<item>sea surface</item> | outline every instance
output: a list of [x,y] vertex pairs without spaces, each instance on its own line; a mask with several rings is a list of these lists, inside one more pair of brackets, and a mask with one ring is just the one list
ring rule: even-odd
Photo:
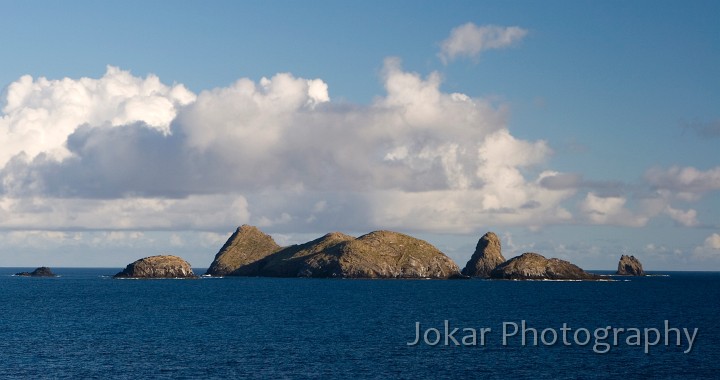
[[[716,379],[720,371],[720,272],[665,272],[663,276],[636,277],[600,282],[452,280],[362,280],[250,278],[203,278],[195,280],[115,280],[109,277],[122,268],[53,268],[59,278],[31,278],[11,276],[17,272],[35,268],[0,268],[0,378],[107,378],[126,379],[149,378],[373,378],[436,379],[440,378],[627,379]],[[643,333],[639,346],[620,332],[616,346],[611,337],[597,342],[609,342],[610,350],[598,354],[607,346],[595,346],[594,332],[608,328],[639,328]],[[556,344],[533,343],[533,332],[527,329],[523,346],[519,333],[510,337],[514,324],[520,328],[524,319],[526,328],[535,328],[548,342],[565,327],[567,344],[559,334]],[[659,344],[645,347],[645,328],[660,331]],[[681,346],[676,345],[676,334],[670,331],[669,344],[665,346],[665,323],[681,330]],[[683,329],[698,329],[691,351]],[[461,339],[476,330],[477,344]],[[418,322],[422,336],[418,344],[410,345],[415,339]],[[445,323],[449,331],[460,329],[450,338],[445,338]],[[481,329],[488,329],[480,342]],[[507,336],[503,346],[503,325]],[[649,342],[656,336],[649,330]]]

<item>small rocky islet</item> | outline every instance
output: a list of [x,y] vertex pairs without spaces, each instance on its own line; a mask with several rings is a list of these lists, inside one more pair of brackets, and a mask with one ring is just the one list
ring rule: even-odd
[[490,278],[497,279],[524,280],[598,280],[603,277],[586,272],[577,266],[567,261],[555,258],[548,258],[536,253],[529,252],[513,258],[499,265],[491,271]]
[[[339,232],[333,232],[306,243],[283,247],[277,244],[271,236],[250,225],[241,225],[229,238],[216,254],[205,275],[215,277],[233,276],[284,277],[395,279],[451,279],[474,278],[519,280],[599,280],[603,277],[590,273],[567,261],[555,258],[547,258],[537,253],[528,252],[507,260],[502,255],[500,238],[494,233],[488,232],[479,239],[474,253],[461,271],[452,259],[428,242],[397,232],[382,230],[369,233],[356,238]],[[118,278],[196,278],[189,264],[180,257],[169,255],[161,255],[143,258],[132,263],[113,277]],[[623,255],[618,266],[618,274],[622,274],[621,267],[630,273],[644,273],[637,259]]]
[[189,263],[180,257],[172,255],[157,255],[155,256],[145,257],[127,265],[125,269],[112,277],[117,278],[150,279],[153,278],[198,278],[193,272]]
[[58,277],[57,275],[53,273],[51,269],[48,267],[42,266],[44,267],[39,267],[34,270],[31,272],[20,272],[15,274],[15,276],[28,277]]
[[636,276],[644,276],[645,274],[642,265],[638,259],[631,255],[622,255],[618,263],[618,268],[615,275]]

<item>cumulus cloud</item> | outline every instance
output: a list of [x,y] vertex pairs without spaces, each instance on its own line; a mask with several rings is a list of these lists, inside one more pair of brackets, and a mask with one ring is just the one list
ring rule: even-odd
[[552,173],[541,180],[541,186],[555,188],[579,188],[585,186],[591,189],[578,204],[578,220],[601,225],[612,225],[632,227],[643,227],[653,218],[661,216],[667,216],[679,226],[688,227],[696,227],[701,225],[698,216],[698,211],[692,208],[684,210],[673,206],[675,195],[667,190],[649,190],[644,187],[635,187],[635,192],[628,192],[623,185],[613,185],[613,183],[589,181],[583,185],[583,181],[578,176]]
[[693,167],[684,167],[674,166],[667,169],[655,168],[648,170],[645,175],[646,181],[652,186],[660,190],[669,191],[679,198],[686,200],[696,200],[706,193],[714,191],[720,190],[720,167],[715,167],[704,171]]
[[697,218],[697,210],[691,209],[685,211],[673,208],[668,205],[664,212],[669,215],[675,222],[683,226],[689,227],[693,227],[699,225],[699,222]]
[[702,259],[720,259],[720,234],[716,233],[713,233],[704,240],[703,245],[696,247],[693,251],[695,258]]
[[4,166],[13,156],[23,153],[30,159],[42,154],[57,159],[67,158],[70,154],[65,146],[66,138],[82,124],[119,126],[134,122],[141,122],[166,134],[170,132],[170,124],[177,114],[178,108],[194,101],[195,96],[182,85],[169,86],[162,84],[157,76],[151,75],[144,78],[137,77],[116,67],[108,66],[105,74],[101,79],[82,78],[78,80],[67,78],[59,80],[50,80],[42,77],[37,79],[25,75],[7,87],[0,122],[0,167]]
[[[704,171],[693,168],[652,169],[644,177],[655,191],[631,200],[623,183],[590,181],[578,174],[543,169],[553,151],[545,140],[529,141],[515,138],[506,125],[507,108],[490,100],[441,91],[441,77],[437,72],[425,76],[404,70],[398,58],[388,58],[381,73],[386,93],[367,106],[332,102],[326,82],[282,73],[255,81],[243,78],[228,86],[192,94],[181,85],[167,86],[151,74],[142,79],[110,65],[104,77],[57,80],[22,78],[8,87],[0,127],[7,145],[0,162],[0,228],[15,229],[223,230],[240,223],[253,223],[277,232],[364,231],[379,228],[440,232],[470,232],[489,225],[538,227],[572,222],[643,227],[651,218],[664,214],[682,226],[699,226],[697,210],[671,207],[673,198],[688,199],[720,188],[720,167]],[[566,203],[574,195],[583,196],[575,212],[567,208]]]
[[[141,79],[111,66],[101,79],[34,80],[24,77],[10,86],[2,120],[12,146],[0,164],[0,227],[6,228],[219,229],[247,222],[287,231],[397,227],[430,231],[466,231],[488,223],[537,225],[570,220],[571,214],[559,204],[575,192],[571,189],[548,188],[541,183],[551,172],[530,175],[553,153],[545,141],[525,141],[512,136],[506,125],[507,109],[488,100],[442,91],[438,72],[425,76],[404,70],[396,58],[386,60],[382,76],[386,94],[367,106],[331,102],[328,85],[320,79],[304,79],[285,72],[257,81],[242,78],[230,86],[192,94],[181,85],[167,86],[151,75]],[[67,88],[82,92],[83,96],[64,97]],[[41,140],[17,137],[32,134],[53,137]],[[34,114],[46,115],[39,123]]]
[[601,197],[591,192],[587,194],[585,198],[581,203],[579,208],[587,217],[589,221],[599,224],[616,223],[619,221],[623,221],[632,225],[636,224],[643,225],[644,221],[632,221],[626,218],[632,214],[624,207],[627,200],[623,197]]
[[705,247],[716,250],[720,250],[720,234],[714,233],[711,235],[705,240],[704,245]]
[[[644,212],[635,212],[626,207],[627,202],[627,198],[622,196],[610,196],[606,197],[600,196],[593,192],[589,192],[579,205],[579,209],[583,214],[587,221],[594,224],[605,224],[632,227],[640,227],[646,225],[651,217],[656,215],[660,212],[654,209],[658,207],[648,207],[649,209]],[[652,202],[648,202],[647,206],[652,205]]]
[[[631,226],[638,227],[643,226],[652,218],[662,215],[667,216],[680,226],[691,227],[699,226],[698,213],[694,208],[685,210],[673,207],[672,203],[678,199],[688,200],[687,187],[678,192],[669,190],[668,188],[678,189],[683,175],[676,175],[678,170],[674,169],[669,171],[671,175],[659,170],[649,172],[645,179],[650,179],[650,188],[645,184],[636,185],[626,184],[615,181],[597,181],[585,179],[583,175],[575,173],[561,173],[547,170],[538,183],[545,189],[575,191],[586,190],[585,197],[578,202],[578,221],[585,221],[593,224]],[[706,191],[714,186],[704,177],[694,191]],[[685,175],[685,180],[692,182],[697,178],[710,176],[690,170],[691,176]],[[692,199],[698,198],[694,192]]]
[[596,224],[640,227],[645,225],[652,218],[662,215],[669,217],[678,225],[686,227],[696,227],[701,225],[698,216],[698,211],[692,208],[684,210],[672,206],[676,201],[696,201],[705,193],[719,188],[717,168],[706,171],[701,171],[694,168],[685,168],[673,167],[665,170],[656,168],[646,172],[644,184],[628,184],[616,181],[598,181],[585,179],[583,175],[576,173],[563,173],[547,171],[538,183],[544,188],[554,190],[571,190],[575,191],[586,190],[585,197],[578,204],[578,220]]
[[441,50],[439,56],[443,63],[447,63],[461,56],[465,56],[473,58],[477,58],[481,52],[492,49],[504,48],[515,44],[527,35],[527,30],[521,28],[516,26],[506,27],[490,25],[482,26],[478,26],[473,23],[467,23],[453,29],[449,37],[441,43]]

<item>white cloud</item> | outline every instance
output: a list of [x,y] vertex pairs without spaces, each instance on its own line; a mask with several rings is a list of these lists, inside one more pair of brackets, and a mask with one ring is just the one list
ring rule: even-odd
[[[641,227],[646,225],[651,219],[662,215],[666,215],[679,225],[687,227],[695,227],[700,225],[697,211],[693,209],[684,210],[673,208],[671,204],[671,198],[667,191],[659,191],[652,193],[645,193],[629,200],[626,195],[601,195],[594,191],[590,191],[577,205],[580,212],[579,219],[594,224],[634,227]],[[555,180],[543,180],[542,184],[546,186]],[[561,176],[560,181],[564,181],[564,176]]]
[[715,167],[704,171],[693,167],[684,167],[674,166],[667,169],[655,168],[650,170],[644,175],[647,182],[658,189],[668,191],[680,199],[687,200],[696,200],[706,193],[720,190],[720,167]]
[[[545,141],[523,141],[512,136],[506,126],[507,109],[484,99],[440,91],[440,74],[432,73],[426,77],[403,70],[397,58],[386,60],[383,78],[387,94],[367,106],[332,104],[326,83],[319,79],[303,79],[284,73],[255,82],[243,78],[230,86],[202,92],[196,97],[179,85],[167,87],[154,77],[138,78],[112,67],[102,79],[62,80],[63,86],[83,89],[86,98],[97,100],[79,102],[88,114],[103,116],[95,118],[74,116],[83,126],[69,124],[50,146],[30,144],[22,149],[35,155],[16,155],[0,169],[0,228],[74,229],[79,228],[133,229],[221,229],[248,222],[288,231],[326,230],[341,226],[358,230],[407,224],[409,229],[441,231],[467,230],[491,220],[495,223],[540,225],[571,219],[570,213],[559,205],[574,191],[541,187],[539,179],[527,178],[526,169],[541,166],[552,152]],[[53,101],[57,82],[42,79],[49,91],[35,93],[34,108],[50,114],[66,107],[62,100]],[[173,103],[172,112],[161,113],[151,100],[146,108],[136,107],[134,101],[156,95]],[[18,91],[8,91],[13,110],[24,104]],[[56,129],[47,122],[36,127],[42,134]],[[60,148],[68,151],[62,155],[41,155]],[[22,124],[24,119],[7,114],[3,118]],[[138,119],[143,123],[113,124]]]
[[80,233],[78,241],[89,241],[89,244],[96,247],[109,246],[131,246],[137,242],[145,239],[145,234],[140,231],[95,231],[91,233]]
[[[195,266],[202,268],[210,264],[213,255],[226,240],[234,228],[223,229],[223,233],[192,231],[87,231],[25,230],[0,230],[0,266],[20,266],[35,267],[42,265],[54,267],[59,266],[114,267],[121,268],[141,257],[167,253],[180,255]],[[118,270],[108,270],[110,276]],[[64,270],[60,270],[58,274],[63,275]]]
[[716,233],[714,233],[711,235],[705,240],[704,245],[705,247],[716,250],[720,250],[720,234]]
[[319,79],[309,80],[294,77],[287,73],[280,73],[269,79],[264,77],[256,84],[248,79],[241,79],[230,87],[201,92],[196,101],[180,117],[181,128],[188,136],[186,143],[192,148],[204,151],[208,149],[221,149],[220,154],[229,154],[228,150],[235,150],[250,158],[268,154],[263,152],[270,147],[280,145],[284,130],[291,127],[304,128],[296,119],[306,113],[311,116],[313,108],[330,100],[327,90],[327,85]]
[[31,244],[35,247],[43,247],[56,245],[75,241],[79,240],[80,233],[72,233],[60,231],[32,230],[16,230],[14,231],[10,231],[0,234],[0,240],[4,244],[20,246],[22,244]]
[[25,75],[8,86],[0,123],[0,167],[4,166],[12,157],[24,152],[30,160],[43,153],[55,159],[65,159],[70,155],[65,146],[66,138],[81,125],[86,124],[95,126],[104,125],[119,126],[135,122],[142,122],[164,133],[170,133],[170,124],[175,117],[179,107],[194,101],[195,96],[181,85],[167,86],[161,83],[158,77],[151,75],[141,78],[109,65],[105,74],[101,79],[82,78],[78,80],[67,78],[60,80],[50,80],[42,77],[37,79]]
[[[523,193],[518,192],[508,198],[515,202],[499,208],[493,207],[506,195],[480,189],[466,190],[446,190],[419,192],[388,191],[374,192],[368,200],[372,225],[388,228],[446,233],[469,233],[488,226],[528,226],[564,223],[571,219],[572,215],[558,204],[567,197],[569,193],[557,192],[541,192],[531,184],[527,183],[527,189]],[[522,207],[526,204],[532,204],[534,207]],[[529,201],[539,199],[536,204]]]
[[254,224],[261,228],[268,227],[285,224],[291,222],[293,218],[289,213],[283,212],[278,218],[272,219],[266,216],[262,216],[257,219]]
[[225,233],[205,232],[201,232],[199,237],[201,242],[204,246],[213,247],[221,247],[227,240],[229,235]]
[[665,213],[669,215],[673,220],[681,225],[688,227],[693,227],[699,225],[697,218],[697,211],[693,209],[690,209],[686,211],[681,210],[672,208],[671,206],[667,206]]
[[720,234],[716,233],[713,233],[704,240],[703,245],[696,247],[693,252],[695,258],[703,260],[709,259],[713,259],[715,260],[720,259]]
[[[132,230],[150,230],[227,229],[227,226],[239,225],[250,221],[250,215],[246,199],[242,195],[232,194],[219,195],[194,195],[179,199],[155,198],[143,198],[139,197],[111,199],[60,198],[32,197],[28,198],[8,197],[0,197],[0,229],[31,229],[62,230],[85,229]],[[114,235],[108,235],[105,239],[112,239]]]
[[618,196],[602,197],[590,192],[580,204],[579,209],[590,223],[616,225],[634,227],[640,227],[645,225],[649,221],[649,216],[641,213],[634,213],[625,207],[627,200],[625,197]]
[[[294,233],[343,229],[358,231],[385,228],[440,232],[468,232],[489,224],[538,228],[546,225],[576,222],[640,227],[662,213],[684,226],[699,226],[696,210],[670,207],[673,191],[699,194],[720,188],[720,168],[702,171],[690,167],[648,171],[646,178],[657,190],[654,195],[629,202],[621,184],[588,181],[580,175],[542,169],[552,152],[547,142],[516,139],[506,126],[507,108],[485,99],[442,91],[440,74],[421,75],[403,70],[399,58],[388,58],[382,73],[386,94],[369,105],[333,104],[327,84],[320,79],[303,79],[284,72],[257,82],[243,78],[227,87],[204,91],[196,96],[180,85],[166,86],[155,76],[140,78],[111,66],[101,79],[53,80],[24,77],[9,87],[0,126],[9,133],[4,139],[13,142],[0,165],[0,228],[15,229],[220,230],[243,223],[252,223],[280,232]],[[592,189],[579,204],[577,216],[562,204],[583,187]],[[50,137],[40,141],[22,139],[27,133]]]
[[507,47],[516,43],[528,34],[526,30],[516,26],[506,27],[490,25],[482,26],[478,26],[473,23],[467,23],[453,29],[449,37],[441,43],[441,50],[439,56],[443,63],[447,63],[460,56],[465,56],[477,58],[481,52],[492,49],[497,49]]

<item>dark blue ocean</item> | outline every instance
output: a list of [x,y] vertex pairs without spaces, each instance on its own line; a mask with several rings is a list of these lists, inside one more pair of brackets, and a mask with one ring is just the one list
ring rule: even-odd
[[[27,278],[10,276],[16,272],[34,268],[0,268],[0,378],[289,378],[395,378],[418,379],[455,378],[524,378],[547,379],[570,378],[655,378],[711,379],[720,374],[720,273],[668,272],[669,276],[656,276],[609,282],[370,280],[241,278],[182,280],[114,280],[108,277],[121,269],[87,269],[53,268],[60,278]],[[577,342],[572,334],[585,327],[590,334],[608,326],[615,328],[657,328],[663,337],[645,353],[644,336],[640,346],[629,345],[622,333],[606,354],[593,352],[594,338],[580,331]],[[559,335],[556,344],[532,345],[533,333],[527,329],[524,347],[519,334],[506,337],[508,345],[503,346],[503,323],[509,335],[513,323],[519,327],[524,319],[526,327],[560,333],[563,326],[572,329],[567,346]],[[664,345],[664,322],[675,328],[698,329],[691,352],[685,334],[679,347],[674,333]],[[417,321],[427,334],[430,343],[443,334],[437,345],[407,343],[415,340]],[[462,345],[463,329],[477,329],[477,345]],[[445,345],[445,324],[460,331]],[[482,345],[480,341],[480,329],[489,328]],[[547,344],[553,335],[547,331],[545,337]]]

